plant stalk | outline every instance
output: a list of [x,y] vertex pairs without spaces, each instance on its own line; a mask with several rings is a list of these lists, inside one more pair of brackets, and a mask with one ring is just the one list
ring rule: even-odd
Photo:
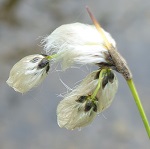
[[144,125],[149,138],[150,140],[150,127],[147,117],[145,113],[140,99],[138,93],[134,84],[133,79],[129,79],[128,81],[127,79],[127,83],[130,89],[133,96],[138,109],[141,117]]

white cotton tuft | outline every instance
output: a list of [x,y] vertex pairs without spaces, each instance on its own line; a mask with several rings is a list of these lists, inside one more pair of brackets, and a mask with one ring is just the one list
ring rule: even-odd
[[[71,130],[77,128],[83,127],[91,123],[97,114],[102,112],[104,110],[109,107],[113,100],[114,96],[116,93],[118,87],[118,83],[117,79],[115,75],[112,71],[104,71],[104,73],[100,70],[91,73],[82,81],[80,85],[75,88],[71,93],[67,94],[65,98],[60,102],[57,108],[57,118],[58,124],[60,127],[64,127]],[[94,98],[93,96],[99,83],[98,83],[100,80],[100,86]],[[101,72],[102,73],[101,77],[103,78],[99,78]]]
[[[93,64],[97,63],[106,62],[104,52],[108,52],[105,46],[104,45],[104,40],[101,35],[93,25],[89,25],[80,23],[71,23],[73,24],[69,24],[63,25],[54,30],[51,34],[42,41],[45,50],[48,55],[55,53],[59,54],[58,55],[55,60],[62,60],[62,65],[64,69],[68,68],[69,67],[74,63],[79,64]],[[115,48],[116,44],[114,40],[111,36],[110,34],[103,30],[109,42],[110,42]]]
[[82,81],[80,85],[75,88],[71,93],[66,95],[66,96],[59,104],[57,108],[57,120],[58,124],[60,127],[64,127],[68,129],[73,130],[73,129],[83,127],[87,125],[92,122],[96,115],[96,113],[92,108],[88,111],[85,112],[85,107],[87,103],[86,99],[84,103],[76,101],[81,97],[87,96],[93,92],[93,91],[96,87],[98,83],[98,79],[94,79],[98,71],[95,71],[89,75]]
[[22,93],[24,93],[28,91],[32,88],[35,87],[41,83],[47,75],[50,65],[49,67],[49,62],[46,58],[45,60],[45,56],[38,54],[33,55],[27,56],[23,58],[14,65],[10,72],[10,74],[8,80],[6,81],[8,85],[14,89],[16,91]]

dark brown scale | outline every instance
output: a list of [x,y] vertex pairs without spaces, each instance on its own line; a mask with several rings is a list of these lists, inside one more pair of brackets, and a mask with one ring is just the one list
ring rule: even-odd
[[102,88],[104,89],[108,82],[108,78],[109,80],[108,76],[104,76],[104,77],[102,81]]
[[86,112],[90,111],[91,107],[92,109],[93,103],[90,101],[88,101],[85,105],[84,111]]
[[41,58],[38,57],[36,57],[34,58],[29,62],[35,63]]
[[94,80],[99,79],[99,77],[100,71],[98,71],[95,76],[94,79],[96,79]]
[[86,101],[87,97],[88,96],[80,96],[76,101],[80,103],[84,103]]
[[44,58],[43,58],[38,65],[38,68],[41,69],[48,65],[49,65],[49,60],[48,60]]
[[47,74],[50,68],[49,64],[46,68],[46,72]]
[[97,64],[99,65],[97,66],[105,68],[109,68],[114,65],[104,62],[102,62]]
[[47,57],[49,55],[45,54],[41,54],[42,56]]
[[98,66],[102,68],[112,68],[110,69],[116,70],[116,67],[112,58],[112,57],[109,52],[104,52],[104,54],[106,62],[104,62],[98,63]]
[[111,71],[108,76],[108,78],[109,82],[113,83],[114,77],[114,73]]
[[97,106],[93,101],[93,111],[96,112],[97,112]]

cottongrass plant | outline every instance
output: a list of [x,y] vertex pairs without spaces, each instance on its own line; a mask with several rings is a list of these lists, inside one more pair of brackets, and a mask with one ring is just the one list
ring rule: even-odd
[[90,64],[94,64],[98,66],[98,70],[92,72],[83,79],[83,81],[69,93],[65,95],[63,100],[60,101],[57,108],[57,119],[59,127],[64,127],[71,130],[78,128],[83,127],[91,123],[96,116],[111,105],[118,88],[118,81],[114,71],[121,73],[127,82],[134,98],[140,114],[149,137],[150,139],[150,127],[139,97],[132,79],[132,74],[128,67],[127,63],[117,50],[116,44],[114,40],[109,33],[102,29],[100,25],[92,14],[87,6],[87,10],[94,24],[95,25],[90,25],[79,23],[75,23],[63,25],[59,27],[55,30],[47,37],[42,40],[43,45],[47,55],[38,54],[27,56],[15,64],[11,70],[7,83],[10,86],[17,92],[24,93],[35,87],[41,83],[47,75],[50,67],[51,60],[56,63],[57,62],[61,62],[63,71],[68,68],[75,64],[79,64],[83,65]]

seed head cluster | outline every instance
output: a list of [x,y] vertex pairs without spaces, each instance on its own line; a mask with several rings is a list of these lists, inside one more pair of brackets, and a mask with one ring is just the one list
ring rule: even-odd
[[[116,66],[111,56],[109,51],[106,46],[105,41],[102,35],[97,31],[96,26],[79,23],[74,23],[70,24],[63,25],[54,30],[50,35],[46,37],[42,40],[42,44],[47,55],[38,54],[30,55],[23,58],[15,64],[12,68],[8,79],[7,84],[11,87],[17,92],[24,93],[39,85],[45,78],[48,74],[50,67],[53,63],[59,63],[61,64],[63,70],[64,70],[76,64],[81,65],[97,65],[98,69],[92,72],[83,79],[81,83],[77,86],[69,93],[67,93],[58,105],[57,110],[57,119],[59,127],[64,127],[71,130],[78,128],[83,127],[91,123],[97,115],[110,106],[113,100],[118,88],[118,81],[114,71],[115,69],[117,72]],[[102,30],[108,41],[115,49],[116,45],[115,41],[108,32],[103,29]]]

